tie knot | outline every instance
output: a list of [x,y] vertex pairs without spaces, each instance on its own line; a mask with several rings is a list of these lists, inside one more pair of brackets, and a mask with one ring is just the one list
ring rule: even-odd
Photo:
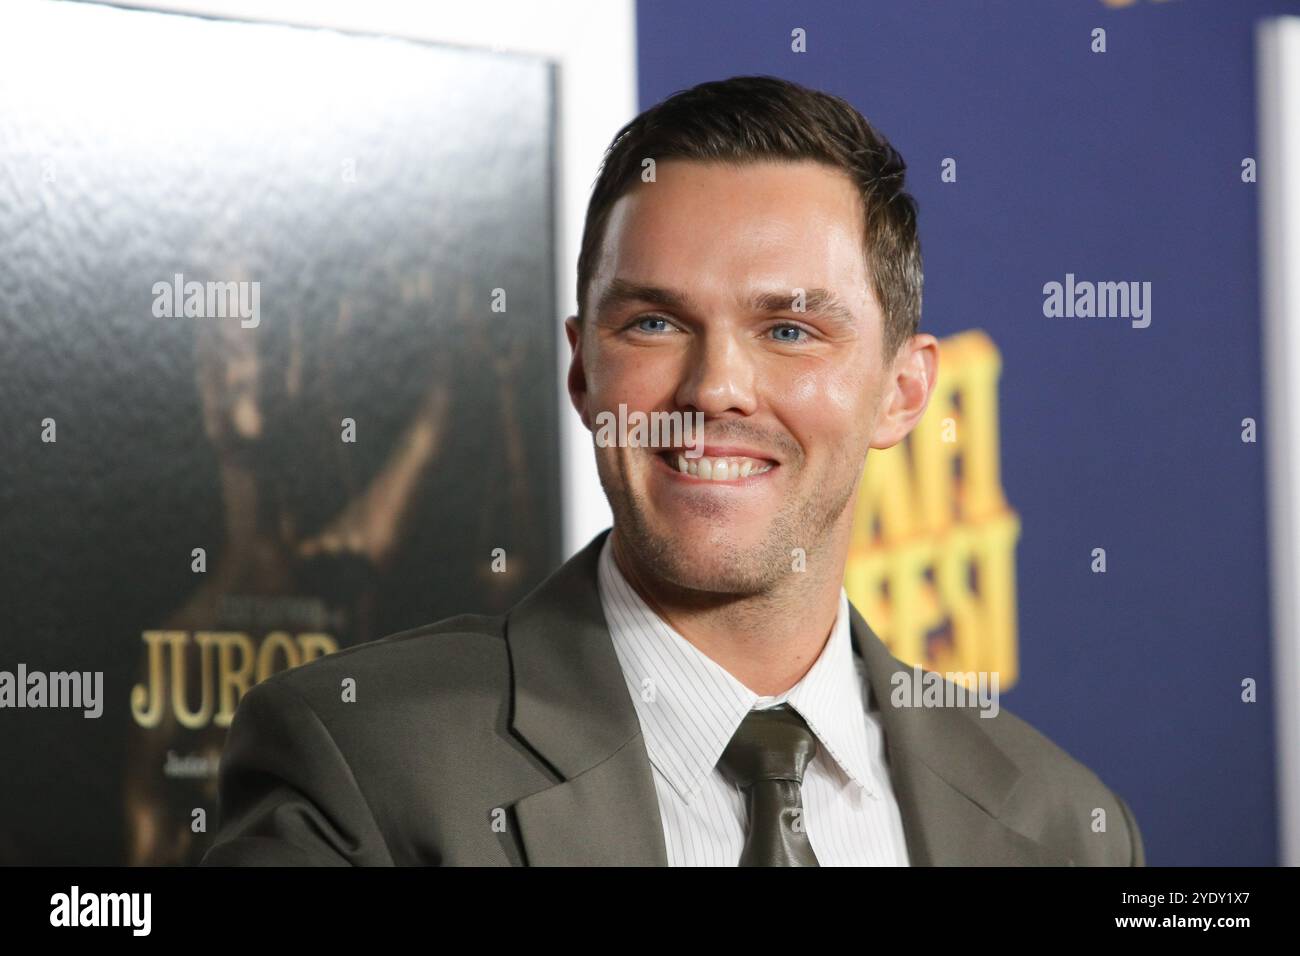
[[752,710],[745,717],[721,756],[718,765],[725,775],[744,790],[761,780],[789,780],[801,785],[805,769],[818,750],[816,737],[796,710],[784,703],[770,709]]

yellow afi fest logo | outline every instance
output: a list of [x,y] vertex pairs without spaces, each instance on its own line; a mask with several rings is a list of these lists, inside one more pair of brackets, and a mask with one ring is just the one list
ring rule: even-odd
[[941,340],[938,380],[926,413],[907,439],[890,449],[869,451],[857,505],[845,579],[848,596],[895,656],[910,665],[942,672],[998,671],[1002,689],[1013,686],[1018,676],[1016,596],[1014,553],[1020,530],[1020,518],[1007,504],[1000,481],[997,388],[1001,367],[1000,353],[985,332],[972,330]]

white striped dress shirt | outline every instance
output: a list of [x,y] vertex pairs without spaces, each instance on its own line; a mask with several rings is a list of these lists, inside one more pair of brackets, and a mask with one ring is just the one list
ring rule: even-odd
[[653,769],[669,866],[737,866],[745,842],[746,810],[743,795],[715,766],[748,711],[787,703],[803,717],[819,741],[817,753],[806,769],[802,786],[803,820],[811,844],[821,866],[860,865],[909,866],[899,808],[889,779],[878,713],[863,706],[869,699],[864,666],[851,644],[847,595],[841,590],[839,611],[831,635],[817,661],[795,686],[778,696],[759,696],[678,633],[649,608],[619,571],[607,536],[599,560],[598,582],[603,611],[639,720]]

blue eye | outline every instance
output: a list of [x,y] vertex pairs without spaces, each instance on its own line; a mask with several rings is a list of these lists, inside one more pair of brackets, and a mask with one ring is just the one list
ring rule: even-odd
[[[645,316],[635,321],[635,326],[641,331],[652,333],[652,334],[667,331],[669,327],[669,320],[661,316]],[[645,327],[645,323],[658,323],[660,327],[652,329]]]
[[[803,341],[802,336],[808,335],[805,329],[795,325],[786,324],[773,327],[773,331],[778,332],[777,339],[779,341],[789,343],[797,343]],[[795,334],[792,336],[778,334],[784,332],[790,332]]]

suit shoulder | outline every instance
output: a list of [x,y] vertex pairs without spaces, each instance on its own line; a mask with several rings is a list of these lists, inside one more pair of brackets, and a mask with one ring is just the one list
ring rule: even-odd
[[1002,707],[995,718],[970,718],[985,727],[986,732],[1022,772],[1021,782],[1010,797],[1000,816],[1006,820],[1020,820],[1031,835],[1048,839],[1064,849],[1077,862],[1085,864],[1120,865],[1141,865],[1143,853],[1135,820],[1129,807],[1094,771],[1024,719]]
[[274,683],[311,697],[310,691],[328,688],[334,692],[343,678],[379,678],[390,680],[413,674],[440,675],[444,678],[471,677],[476,671],[485,677],[505,661],[504,616],[462,614],[398,632],[340,650],[270,676],[262,683]]
[[1076,785],[1089,786],[1105,786],[1092,770],[1041,731],[1012,711],[1001,706],[996,716],[988,719],[973,717],[993,738],[998,745],[1023,771],[1059,777],[1063,776]]

